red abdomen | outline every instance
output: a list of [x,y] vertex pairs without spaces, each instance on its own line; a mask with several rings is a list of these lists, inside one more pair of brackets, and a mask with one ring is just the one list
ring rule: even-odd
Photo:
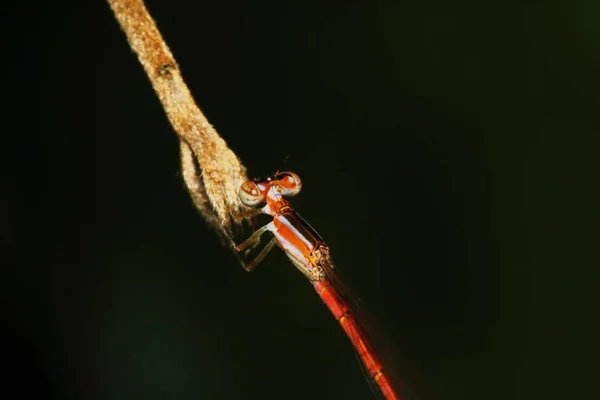
[[373,349],[369,344],[363,331],[349,308],[342,299],[330,282],[325,279],[320,281],[314,281],[313,285],[316,291],[338,321],[351,341],[368,372],[372,380],[377,386],[386,400],[401,400],[392,387],[387,374]]

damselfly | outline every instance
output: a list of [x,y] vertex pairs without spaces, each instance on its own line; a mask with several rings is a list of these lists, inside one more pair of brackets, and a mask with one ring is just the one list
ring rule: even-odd
[[239,190],[239,198],[246,206],[253,207],[256,211],[272,216],[273,220],[253,233],[250,237],[235,248],[240,252],[248,252],[259,244],[261,235],[268,231],[274,235],[271,239],[251,262],[243,266],[249,271],[255,268],[275,244],[283,250],[292,262],[309,280],[318,294],[340,324],[355,348],[370,378],[386,400],[400,399],[406,400],[407,396],[400,392],[400,387],[394,387],[388,366],[383,364],[380,356],[375,350],[376,346],[375,339],[368,335],[356,309],[352,305],[357,303],[350,296],[347,288],[336,271],[330,257],[329,248],[312,227],[297,214],[286,199],[300,192],[302,186],[299,176],[291,172],[282,172],[261,180],[250,180],[243,183]]

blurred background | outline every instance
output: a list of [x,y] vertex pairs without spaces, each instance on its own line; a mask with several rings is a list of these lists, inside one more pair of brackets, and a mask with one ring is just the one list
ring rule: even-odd
[[[386,328],[415,384],[438,399],[573,399],[598,397],[596,374],[600,355],[598,337],[599,190],[600,6],[596,1],[549,2],[495,1],[357,1],[199,2],[153,0],[146,3],[175,56],[197,103],[254,177],[289,169],[301,175],[305,189],[292,203],[330,245],[334,261]],[[0,199],[2,353],[4,392],[55,399],[371,399],[371,393],[347,338],[305,279],[277,249],[251,274],[244,271],[194,209],[179,172],[177,139],[148,80],[105,1],[65,2],[5,7],[0,14],[4,54]]]

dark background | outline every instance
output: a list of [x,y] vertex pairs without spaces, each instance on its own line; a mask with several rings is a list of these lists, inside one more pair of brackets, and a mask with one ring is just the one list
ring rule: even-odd
[[[329,1],[227,2],[152,0],[147,5],[171,48],[200,107],[247,167],[251,177],[289,169],[301,175],[305,188],[293,204],[329,243],[336,264],[381,320],[402,357],[427,390],[443,399],[588,399],[598,396],[598,327],[599,201],[600,5],[595,1],[546,2],[468,1]],[[178,163],[178,142],[149,83],[110,10],[103,0],[6,7],[1,11],[3,87],[0,201],[2,347],[3,391],[55,399],[370,399],[370,391],[346,337],[308,284],[278,249],[252,274],[245,273],[194,209],[183,185]]]

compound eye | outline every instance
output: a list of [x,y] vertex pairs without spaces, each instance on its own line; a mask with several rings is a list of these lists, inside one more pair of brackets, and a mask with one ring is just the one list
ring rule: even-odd
[[240,187],[238,192],[238,196],[241,202],[245,205],[251,207],[257,207],[262,205],[266,203],[266,198],[267,188],[264,184],[255,182],[250,180],[243,183]]
[[282,196],[289,197],[294,196],[299,193],[302,187],[301,181],[298,175],[292,172],[284,172],[277,175],[278,183],[280,188],[280,192]]

